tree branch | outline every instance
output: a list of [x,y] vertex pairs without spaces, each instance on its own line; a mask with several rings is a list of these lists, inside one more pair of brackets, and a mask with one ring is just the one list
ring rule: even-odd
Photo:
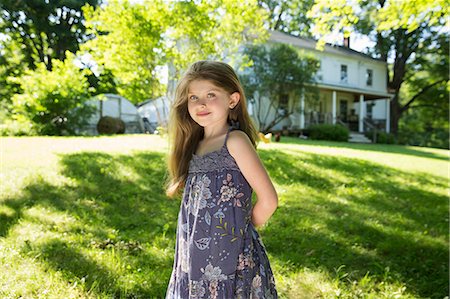
[[436,105],[428,104],[423,104],[419,105],[414,105],[409,107],[409,109],[416,108],[435,108],[439,109],[440,107]]
[[410,108],[411,104],[419,97],[434,86],[446,81],[448,80],[443,79],[435,82],[426,86],[419,92],[410,99],[404,106],[400,108],[400,113],[402,113]]

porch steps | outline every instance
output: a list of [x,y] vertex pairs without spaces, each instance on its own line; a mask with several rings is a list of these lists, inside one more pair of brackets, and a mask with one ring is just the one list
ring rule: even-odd
[[348,142],[359,143],[372,143],[372,141],[363,134],[362,133],[354,132],[350,132],[349,137],[349,138]]

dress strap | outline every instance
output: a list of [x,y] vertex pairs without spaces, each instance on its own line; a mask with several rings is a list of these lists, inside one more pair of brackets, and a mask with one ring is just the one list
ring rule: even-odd
[[225,140],[224,141],[224,145],[223,145],[225,148],[229,135],[229,134],[232,130],[239,129],[239,122],[237,121],[231,121],[231,123],[226,134]]

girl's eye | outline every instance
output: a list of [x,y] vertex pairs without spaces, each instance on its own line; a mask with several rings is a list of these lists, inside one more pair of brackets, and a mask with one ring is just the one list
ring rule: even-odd
[[210,100],[211,99],[215,97],[215,94],[213,93],[208,93],[207,96]]
[[193,95],[194,96],[190,96],[189,99],[190,101],[194,102],[198,100],[198,97]]

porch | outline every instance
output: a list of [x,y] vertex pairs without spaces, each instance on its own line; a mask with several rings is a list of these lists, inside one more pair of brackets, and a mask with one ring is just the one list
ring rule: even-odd
[[376,94],[352,90],[343,90],[320,88],[320,95],[318,101],[305,100],[303,93],[300,97],[298,112],[291,114],[285,125],[289,131],[300,131],[314,124],[340,124],[347,127],[350,131],[362,133],[373,130],[390,132],[390,94]]

